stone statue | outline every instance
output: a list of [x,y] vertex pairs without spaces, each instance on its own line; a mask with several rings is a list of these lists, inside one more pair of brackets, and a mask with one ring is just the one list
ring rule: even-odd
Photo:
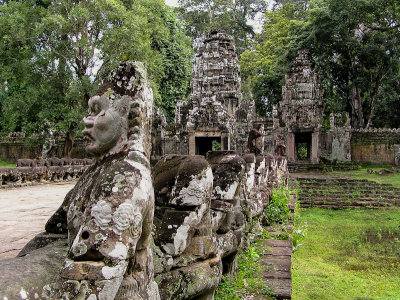
[[154,195],[149,160],[151,145],[151,120],[153,101],[152,89],[146,79],[146,74],[143,64],[127,62],[120,65],[112,75],[111,83],[89,100],[89,114],[83,119],[85,127],[83,133],[87,141],[86,151],[94,157],[95,161],[82,176],[76,185],[67,195],[62,205],[46,224],[46,231],[54,233],[68,232],[69,251],[56,283],[49,292],[51,299],[159,299],[158,287],[154,280],[153,262],[150,244],[154,210]]
[[275,154],[279,156],[286,156],[286,147],[283,142],[279,142],[276,147],[275,150]]
[[252,129],[249,134],[247,148],[250,153],[253,153],[257,155],[261,153],[261,149],[257,147],[257,146],[256,142],[257,138],[261,137],[262,135],[259,131],[261,127],[261,124],[254,124]]

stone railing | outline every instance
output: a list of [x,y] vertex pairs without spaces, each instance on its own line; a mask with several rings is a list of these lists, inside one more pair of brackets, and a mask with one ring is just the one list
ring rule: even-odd
[[400,128],[365,128],[361,129],[352,129],[352,133],[384,133],[388,134],[393,133],[400,133]]
[[[246,244],[246,233],[260,221],[265,207],[274,188],[287,183],[288,174],[286,157],[248,154],[240,155],[232,151],[209,152],[206,159],[202,156],[171,155],[163,158],[152,169],[155,194],[155,216],[153,228],[153,240],[151,248],[154,260],[154,276],[158,286],[161,299],[213,299],[213,295],[223,275],[235,272],[237,255]],[[58,274],[67,250],[65,235],[42,233],[29,243],[21,252],[22,258],[0,261],[0,270],[7,267],[7,274],[0,277],[0,296],[12,299],[13,295],[18,296],[22,290],[28,295],[45,291],[48,283]],[[25,276],[20,276],[23,269]]]
[[18,159],[16,168],[0,168],[0,187],[12,187],[27,184],[44,182],[49,181],[60,181],[77,179],[87,168],[92,163],[91,159],[50,158],[48,159]]
[[221,279],[222,274],[235,272],[237,254],[243,246],[251,223],[258,220],[269,201],[269,197],[274,187],[286,182],[287,174],[286,158],[269,155],[257,157],[253,154],[238,155],[233,151],[216,151],[207,153],[207,160],[200,156],[167,156],[157,163],[153,171],[156,202],[153,256],[155,257],[155,278],[159,285],[161,299],[210,299]]

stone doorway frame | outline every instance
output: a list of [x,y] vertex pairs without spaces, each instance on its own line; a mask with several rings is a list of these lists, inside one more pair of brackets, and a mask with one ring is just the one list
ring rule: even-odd
[[230,150],[230,137],[228,132],[226,132],[216,129],[210,129],[208,130],[198,130],[194,131],[194,130],[190,131],[188,139],[189,143],[189,155],[196,155],[196,137],[211,137],[220,138],[221,140],[221,150]]
[[297,156],[296,143],[296,134],[307,133],[311,133],[311,147],[310,145],[311,151],[310,155],[311,163],[314,164],[318,164],[319,162],[319,132],[314,130],[300,130],[294,132],[292,131],[288,133],[287,145],[288,153],[288,160],[291,162],[298,162]]

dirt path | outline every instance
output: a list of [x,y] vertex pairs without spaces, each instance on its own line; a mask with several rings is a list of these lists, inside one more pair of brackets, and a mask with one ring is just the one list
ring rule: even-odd
[[8,189],[0,189],[0,259],[8,258],[16,256],[26,243],[37,234],[44,231],[44,225],[48,219],[61,204],[66,194],[75,184],[75,182],[63,183],[46,184]]

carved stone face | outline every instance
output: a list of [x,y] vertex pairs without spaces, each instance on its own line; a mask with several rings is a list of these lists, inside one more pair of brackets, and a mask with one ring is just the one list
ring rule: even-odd
[[93,156],[98,157],[108,153],[112,149],[116,147],[121,136],[121,128],[122,118],[118,111],[111,107],[109,107],[109,102],[107,98],[99,96],[95,96],[90,99],[88,104],[89,108],[89,115],[83,118],[84,126],[83,135],[87,140],[86,151]]

